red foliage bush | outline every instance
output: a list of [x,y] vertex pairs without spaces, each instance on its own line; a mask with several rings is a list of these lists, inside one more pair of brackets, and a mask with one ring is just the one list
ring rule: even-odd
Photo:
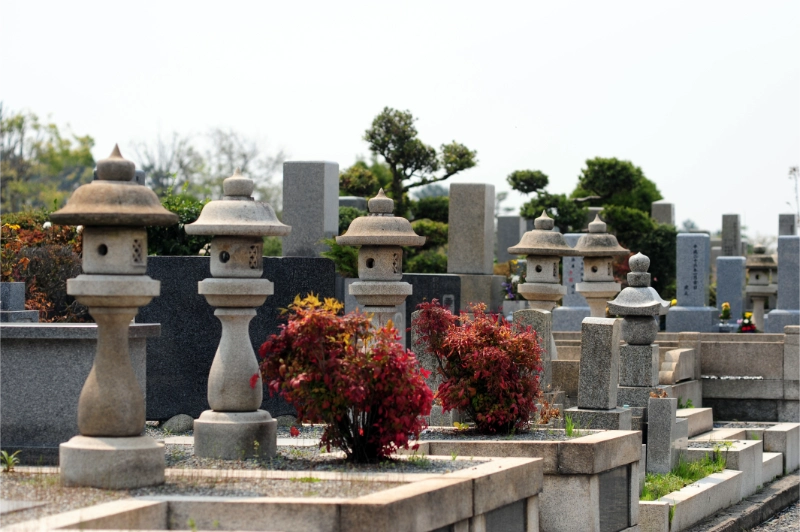
[[455,409],[466,411],[475,423],[478,431],[491,433],[525,429],[536,410],[535,401],[539,395],[540,347],[535,330],[512,331],[511,325],[501,316],[486,313],[484,304],[471,306],[472,317],[466,313],[457,318],[435,300],[419,305],[420,314],[413,325],[434,356],[438,359],[439,371],[443,378],[436,395],[445,412]]
[[321,445],[342,449],[350,460],[358,462],[375,462],[389,455],[398,447],[408,448],[409,435],[416,437],[426,427],[423,417],[430,414],[433,394],[425,382],[428,372],[420,368],[413,353],[402,348],[397,331],[389,327],[374,329],[368,316],[360,313],[336,315],[343,306],[331,298],[321,302],[312,294],[301,300],[298,296],[291,306],[287,324],[283,325],[279,334],[270,336],[260,349],[262,377],[272,393],[279,393],[297,409],[299,420],[326,424],[321,440]]

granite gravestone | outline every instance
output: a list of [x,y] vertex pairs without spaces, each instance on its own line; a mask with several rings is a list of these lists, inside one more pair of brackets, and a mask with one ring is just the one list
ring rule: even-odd
[[782,333],[786,325],[800,325],[800,236],[778,236],[778,277],[777,308],[765,316],[765,333]]
[[779,214],[779,227],[778,236],[793,236],[797,235],[797,218],[795,214]]
[[0,284],[0,322],[5,323],[37,323],[39,320],[39,312],[36,310],[25,310],[25,282],[4,282]]
[[282,221],[293,228],[291,234],[284,238],[282,244],[283,256],[317,257],[327,247],[320,240],[334,237],[338,234],[339,180],[338,164],[334,162],[320,162],[290,161],[283,164],[283,210]]
[[517,258],[517,256],[509,253],[508,248],[516,245],[527,230],[527,223],[526,219],[519,216],[497,216],[497,238],[496,255],[498,264]]
[[[562,284],[567,290],[563,297],[561,306],[556,308],[552,312],[553,321],[552,326],[553,331],[580,331],[583,319],[590,316],[591,312],[586,299],[576,291],[576,284],[583,281],[583,273],[584,261],[582,256],[564,256],[562,260]],[[568,245],[573,248],[582,234],[568,233],[563,235]]]
[[[197,291],[199,282],[210,275],[210,262],[208,257],[148,257],[147,272],[151,278],[161,281],[161,296],[142,309],[136,319],[138,323],[161,323],[161,337],[147,339],[147,419],[164,420],[178,414],[186,414],[196,418],[209,407],[207,398],[208,376],[221,333],[220,321],[214,316],[214,310]],[[264,276],[273,282],[275,291],[257,311],[257,315],[250,322],[250,337],[255,353],[270,334],[277,333],[279,324],[283,323],[280,309],[287,308],[297,295],[305,295],[312,292],[320,297],[334,297],[335,269],[332,260],[321,258],[287,258],[263,257]],[[261,408],[268,411],[275,417],[282,415],[294,415],[294,409],[277,396],[271,397],[266,385]]]
[[722,216],[722,233],[721,256],[742,256],[742,244],[740,218],[738,214],[726,214]]
[[674,204],[666,201],[656,201],[651,204],[651,218],[660,224],[664,224],[675,225],[675,217]]
[[710,256],[710,236],[703,233],[679,233],[677,237],[677,306],[670,308],[667,317],[666,327],[668,332],[713,332],[717,316],[716,308],[707,306]]
[[745,281],[745,265],[746,259],[743,257],[718,257],[716,261],[717,279],[717,309],[721,312],[721,304],[727,301],[730,305],[730,313],[732,322],[734,322],[742,316],[743,308],[743,297]]

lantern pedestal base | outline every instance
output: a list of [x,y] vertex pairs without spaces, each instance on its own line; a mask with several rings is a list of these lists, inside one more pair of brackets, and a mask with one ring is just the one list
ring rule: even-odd
[[277,422],[265,409],[252,412],[218,412],[207,409],[194,423],[194,454],[199,457],[232,460],[241,460],[249,458],[273,458],[277,452]]
[[61,476],[65,486],[76,486],[106,489],[129,489],[164,484],[165,456],[164,445],[146,436],[124,437],[91,437],[78,435],[59,446],[59,457]]

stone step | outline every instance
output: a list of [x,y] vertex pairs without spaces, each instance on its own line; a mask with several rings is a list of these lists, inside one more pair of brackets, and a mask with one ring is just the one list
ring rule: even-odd
[[677,410],[676,415],[678,417],[687,419],[689,424],[689,438],[708,432],[713,430],[713,413],[711,408],[685,408]]
[[764,485],[770,482],[779,476],[783,474],[783,457],[782,453],[772,452],[763,452],[762,469],[762,475],[761,484]]
[[721,428],[719,429],[715,429],[698,435],[694,437],[690,437],[690,439],[700,441],[708,441],[712,440],[716,441],[733,440],[746,440],[746,433],[745,429],[731,428]]

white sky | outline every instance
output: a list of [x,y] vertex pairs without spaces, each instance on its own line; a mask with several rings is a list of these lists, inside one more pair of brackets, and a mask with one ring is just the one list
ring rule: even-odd
[[[632,160],[675,205],[678,223],[690,217],[705,229],[719,230],[723,213],[740,213],[749,235],[777,235],[778,213],[794,211],[794,186],[787,176],[789,166],[800,164],[800,1],[610,2],[374,2],[164,1],[114,2],[5,0],[0,8],[0,96],[8,110],[28,109],[96,139],[95,159],[105,158],[117,141],[127,157],[135,160],[132,144],[177,132],[200,135],[215,126],[228,127],[264,141],[267,149],[284,148],[293,160],[333,160],[343,168],[369,152],[362,133],[384,106],[413,111],[422,140],[436,147],[453,139],[478,151],[479,165],[449,182],[487,182],[508,191],[505,176],[517,169],[539,169],[550,176],[549,192],[571,192],[586,158],[601,156]],[[520,205],[525,198],[514,191],[508,204]]]

